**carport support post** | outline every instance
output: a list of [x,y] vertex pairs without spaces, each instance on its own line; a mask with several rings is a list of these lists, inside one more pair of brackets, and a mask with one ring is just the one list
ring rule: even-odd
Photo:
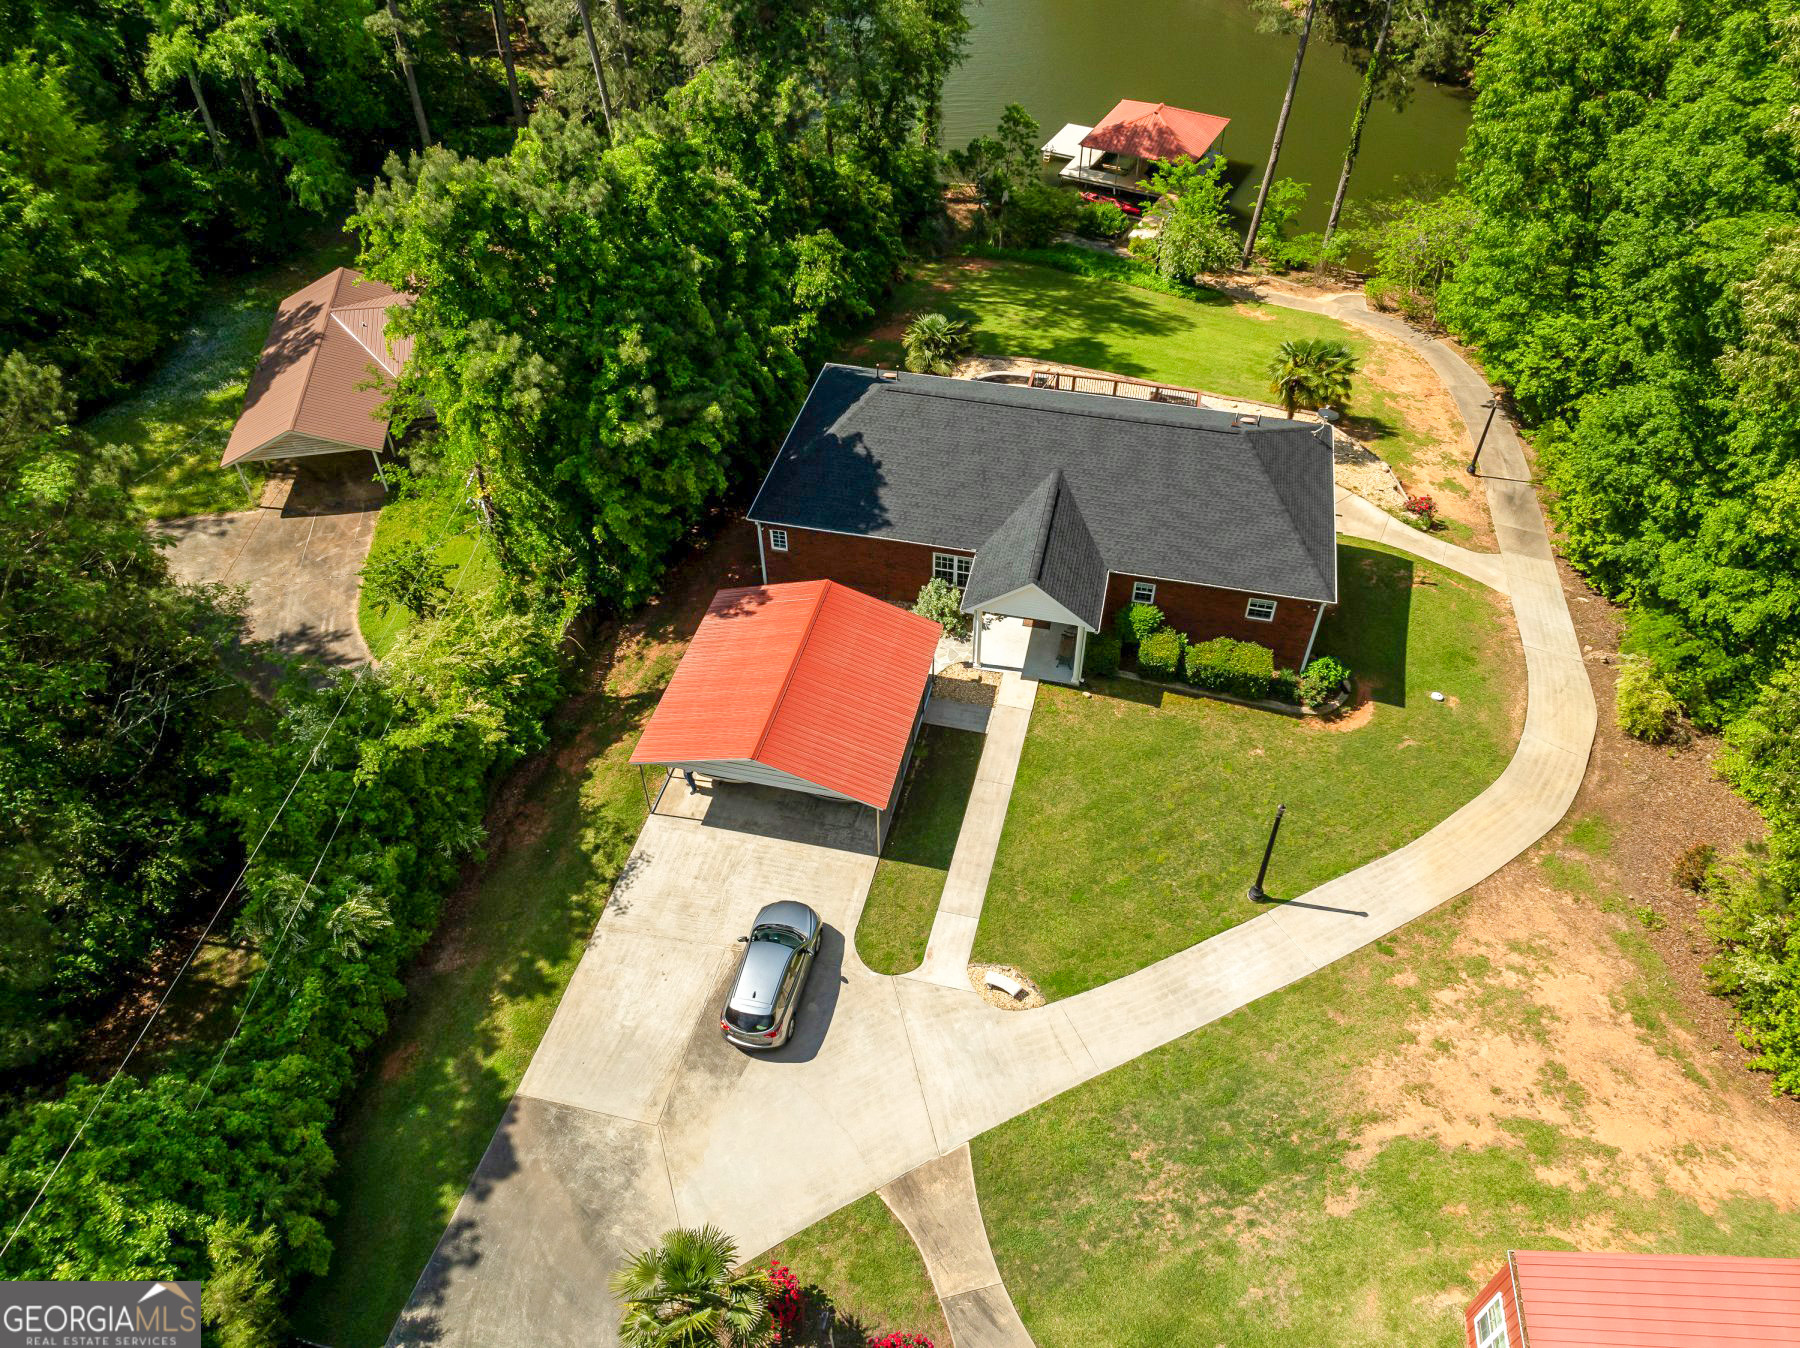
[[371,450],[371,455],[374,461],[378,477],[383,487],[385,492],[388,487],[382,467],[378,451]]
[[250,487],[247,476],[241,464],[235,465],[241,483],[248,498],[254,501],[255,497]]
[[647,812],[651,811],[651,804],[647,786],[647,780],[645,774],[645,765],[640,762],[640,785],[644,796]]

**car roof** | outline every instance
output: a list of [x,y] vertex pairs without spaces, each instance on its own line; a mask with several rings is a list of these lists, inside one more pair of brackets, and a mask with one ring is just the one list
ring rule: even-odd
[[798,932],[809,938],[819,926],[818,914],[806,904],[791,899],[768,904],[760,910],[752,924],[752,930],[759,926],[771,925],[785,927]]
[[763,1012],[771,1009],[789,963],[799,953],[791,948],[772,941],[748,942],[728,1004],[731,1009],[753,1012]]

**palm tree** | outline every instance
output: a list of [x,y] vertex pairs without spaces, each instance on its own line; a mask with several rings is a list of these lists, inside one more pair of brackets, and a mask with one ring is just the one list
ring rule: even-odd
[[936,312],[927,312],[915,317],[905,330],[903,341],[906,368],[911,371],[949,376],[960,357],[968,350],[971,340],[966,323]]
[[1319,0],[1308,0],[1299,31],[1295,56],[1275,129],[1269,158],[1261,181],[1244,242],[1241,260],[1243,266],[1248,267],[1254,253],[1256,237],[1270,188],[1274,179],[1294,98]]
[[1337,340],[1311,338],[1283,341],[1268,367],[1271,391],[1282,399],[1287,415],[1291,420],[1300,405],[1314,410],[1329,404],[1343,405],[1349,399],[1352,378],[1357,370],[1357,362],[1346,344]]
[[668,1231],[658,1245],[641,1253],[615,1275],[611,1289],[624,1305],[620,1334],[627,1348],[756,1348],[772,1338],[773,1320],[767,1305],[770,1282],[763,1270],[732,1271],[736,1255],[734,1242],[714,1226]]

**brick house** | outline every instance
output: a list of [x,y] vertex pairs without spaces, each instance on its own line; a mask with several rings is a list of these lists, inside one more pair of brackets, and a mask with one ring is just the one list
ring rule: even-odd
[[1079,683],[1088,635],[1102,630],[1133,600],[1157,604],[1172,625],[1197,641],[1223,635],[1271,647],[1279,667],[1302,669],[1338,588],[1332,455],[1322,426],[1130,399],[832,365],[823,368],[747,514],[757,531],[764,583],[827,578],[907,606],[934,575],[961,589],[975,624],[975,661],[981,667],[1028,669],[1032,676]]

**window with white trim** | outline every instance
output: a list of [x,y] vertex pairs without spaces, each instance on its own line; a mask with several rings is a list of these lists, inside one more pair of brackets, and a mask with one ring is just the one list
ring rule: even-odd
[[1277,600],[1262,598],[1252,598],[1248,600],[1245,615],[1251,621],[1273,622],[1277,611]]
[[1507,1348],[1508,1340],[1504,1307],[1502,1294],[1496,1294],[1480,1311],[1474,1322],[1477,1348]]
[[1140,604],[1154,604],[1156,588],[1154,583],[1143,581],[1135,581],[1132,588],[1132,602]]
[[959,590],[966,588],[971,568],[972,559],[966,556],[944,553],[933,553],[933,578],[941,579]]
[[771,550],[785,552],[789,550],[788,530],[780,528],[769,528],[768,533],[768,543]]

